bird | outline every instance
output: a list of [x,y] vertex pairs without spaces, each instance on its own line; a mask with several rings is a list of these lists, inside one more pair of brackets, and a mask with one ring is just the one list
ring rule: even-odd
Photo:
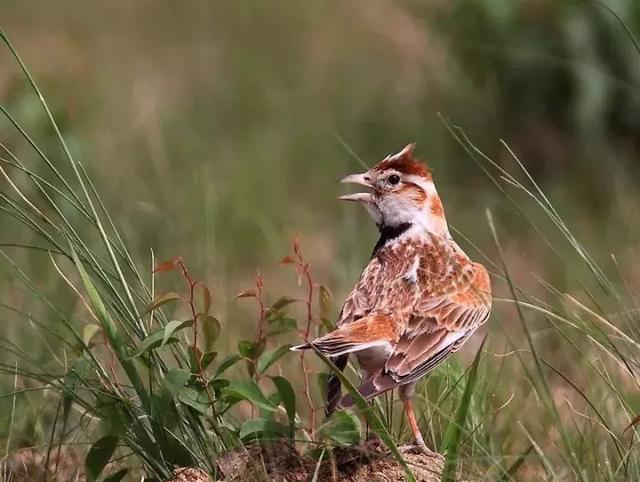
[[[415,144],[409,144],[397,153],[387,156],[366,172],[347,176],[340,182],[362,185],[368,188],[367,192],[345,195],[338,199],[363,204],[378,228],[379,237],[368,262],[355,286],[345,301],[333,331],[291,349],[296,350],[314,349],[329,357],[339,370],[344,370],[350,355],[354,354],[363,374],[357,391],[368,401],[396,387],[415,441],[407,447],[418,452],[433,454],[427,447],[417,422],[412,401],[417,382],[459,349],[488,318],[492,307],[491,285],[488,272],[482,264],[472,261],[453,239],[449,231],[442,202],[435,188],[431,169],[414,156]],[[342,396],[340,380],[333,374],[328,378],[326,412],[327,416],[337,409],[347,409],[355,404],[350,394]]]

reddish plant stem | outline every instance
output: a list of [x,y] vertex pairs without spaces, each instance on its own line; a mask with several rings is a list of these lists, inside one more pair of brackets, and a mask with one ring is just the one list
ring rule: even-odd
[[259,308],[258,332],[256,338],[256,344],[259,345],[264,337],[264,324],[266,317],[266,311],[264,302],[263,297],[263,287],[264,285],[261,273],[259,271],[256,276],[256,280],[255,284],[257,289],[256,298]]
[[189,274],[185,265],[181,260],[176,264],[178,264],[182,271],[182,273],[189,290],[189,299],[186,303],[189,305],[192,316],[193,322],[193,332],[194,336],[192,345],[194,349],[197,349],[198,330],[197,317],[197,312],[195,308],[194,295],[195,288],[196,284],[193,280]]
[[[309,338],[311,326],[313,320],[312,307],[314,288],[313,280],[311,276],[309,263],[305,263],[297,241],[296,239],[294,242],[294,252],[297,258],[296,262],[300,275],[305,279],[307,286],[307,298],[305,301],[307,308],[307,321],[304,336],[306,342]],[[303,384],[304,382],[303,392],[310,411],[310,425],[311,439],[315,441],[316,415],[316,409],[311,395],[309,379],[309,372],[307,368],[305,357],[306,351],[302,350],[299,355],[301,369],[303,373]]]
[[[187,303],[190,309],[193,321],[193,334],[194,334],[192,346],[194,356],[197,362],[198,374],[197,374],[204,386],[211,406],[214,419],[217,419],[214,399],[209,389],[209,382],[204,373],[204,369],[197,345],[198,335],[198,317],[195,305],[195,288],[198,284],[190,276],[184,263],[180,260],[176,264],[181,268],[183,276],[189,288],[189,299]],[[217,424],[214,422],[214,428],[217,434]]]

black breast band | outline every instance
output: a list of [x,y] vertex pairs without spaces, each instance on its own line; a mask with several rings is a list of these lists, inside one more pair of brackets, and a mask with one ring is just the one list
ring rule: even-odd
[[380,248],[381,248],[389,241],[398,237],[409,229],[413,224],[406,222],[398,225],[390,226],[379,226],[380,236],[374,248],[372,253],[372,257],[374,257]]

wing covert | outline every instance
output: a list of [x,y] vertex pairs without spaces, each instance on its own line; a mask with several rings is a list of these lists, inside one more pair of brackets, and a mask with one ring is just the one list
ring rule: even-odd
[[476,263],[468,263],[472,270],[471,276],[464,270],[456,276],[452,276],[450,285],[437,292],[428,293],[416,304],[413,314],[399,340],[394,351],[387,362],[385,372],[399,384],[411,382],[423,376],[450,355],[460,348],[473,332],[488,318],[491,308],[491,297],[489,276],[484,267]]

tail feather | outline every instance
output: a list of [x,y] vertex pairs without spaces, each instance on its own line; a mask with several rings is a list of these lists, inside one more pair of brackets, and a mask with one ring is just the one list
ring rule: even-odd
[[[363,398],[368,401],[381,394],[398,386],[398,383],[389,376],[385,374],[379,373],[379,374],[364,381],[357,387],[358,391]],[[351,394],[347,394],[339,401],[339,408],[344,409],[351,408],[355,403],[355,402]]]
[[300,351],[312,348],[310,343],[305,343],[307,344],[303,344],[290,347],[290,350],[293,351]]
[[[327,383],[327,401],[325,410],[325,414],[328,418],[336,409],[341,397],[341,382],[335,373],[331,373],[328,378]],[[339,370],[343,371],[347,364],[349,355],[345,354],[337,357],[334,359],[334,363]]]

